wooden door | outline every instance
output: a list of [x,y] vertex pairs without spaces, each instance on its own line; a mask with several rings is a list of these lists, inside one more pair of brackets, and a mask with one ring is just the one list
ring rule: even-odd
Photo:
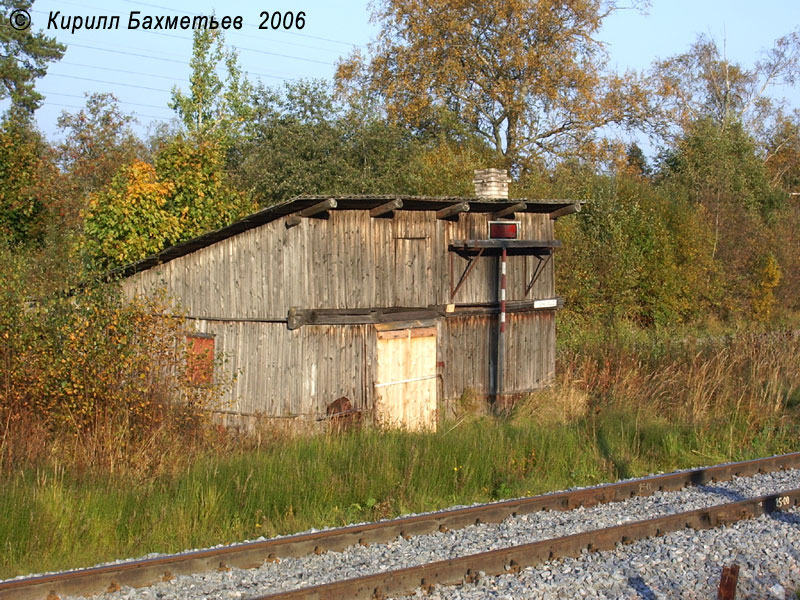
[[402,307],[415,307],[426,306],[433,303],[432,285],[430,240],[426,237],[397,237],[395,241],[395,255],[394,259],[395,277],[394,281],[395,299],[395,306]]
[[403,428],[414,431],[436,429],[438,417],[436,389],[436,327],[420,327],[416,328],[377,332],[377,361],[375,391],[375,408],[376,420],[379,425],[392,428]]

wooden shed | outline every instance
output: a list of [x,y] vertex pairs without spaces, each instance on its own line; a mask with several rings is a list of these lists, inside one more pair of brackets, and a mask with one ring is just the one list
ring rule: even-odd
[[[123,290],[128,294],[146,294],[164,286],[197,325],[197,345],[225,359],[223,368],[236,377],[223,411],[238,421],[260,417],[301,419],[313,422],[325,418],[327,406],[344,396],[353,408],[379,424],[417,429],[436,428],[439,411],[468,390],[494,401],[504,401],[550,384],[555,376],[555,312],[562,305],[554,290],[553,251],[561,245],[553,236],[553,219],[581,208],[573,201],[503,199],[504,172],[488,170],[475,177],[482,196],[471,198],[382,196],[303,196],[264,209],[224,228],[180,244],[123,269]],[[491,222],[496,223],[493,239],[489,237]]]

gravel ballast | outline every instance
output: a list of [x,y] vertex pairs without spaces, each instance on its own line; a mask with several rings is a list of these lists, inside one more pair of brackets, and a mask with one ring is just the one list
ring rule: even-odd
[[[555,561],[511,575],[482,578],[477,584],[449,587],[437,585],[431,598],[634,598],[714,598],[723,564],[740,564],[738,598],[794,598],[794,591],[800,588],[800,510],[791,510],[709,531],[687,530],[597,553],[586,553],[579,558]],[[129,588],[96,596],[105,600],[139,599],[184,600],[204,598],[209,600],[245,598],[390,570],[637,521],[778,492],[800,487],[800,470],[789,470],[720,482],[673,492],[657,492],[650,496],[564,512],[541,512],[507,519],[499,524],[486,524],[367,546],[354,546],[345,551],[285,559],[253,569],[180,576],[171,581],[140,589]]]

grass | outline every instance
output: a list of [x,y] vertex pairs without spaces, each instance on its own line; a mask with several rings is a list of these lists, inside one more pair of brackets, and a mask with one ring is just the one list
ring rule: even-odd
[[464,413],[432,434],[364,430],[344,434],[213,446],[168,469],[137,476],[134,471],[80,470],[69,466],[68,456],[6,471],[0,484],[0,577],[90,565],[115,558],[165,552],[387,517],[453,505],[487,501],[609,481],[663,471],[800,450],[800,339],[790,336],[761,338],[744,335],[712,342],[648,340],[639,339],[562,349],[558,385],[533,395],[506,418]]
[[451,430],[429,435],[393,432],[360,431],[336,437],[305,438],[226,456],[205,456],[183,472],[141,482],[97,476],[73,477],[63,468],[13,474],[0,485],[0,576],[8,577],[30,572],[84,566],[114,558],[164,552],[374,519],[447,506],[537,493],[727,460],[738,460],[797,449],[798,426],[765,422],[765,431],[747,434],[745,423],[733,424],[733,435],[724,429],[682,426],[632,412],[611,410],[569,423],[541,425],[529,420],[480,418]]

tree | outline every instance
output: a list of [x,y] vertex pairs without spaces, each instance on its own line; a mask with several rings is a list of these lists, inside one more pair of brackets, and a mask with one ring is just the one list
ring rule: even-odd
[[59,146],[59,157],[61,166],[74,183],[78,195],[83,198],[109,184],[112,178],[121,167],[132,162],[136,158],[142,159],[146,153],[144,145],[131,130],[130,125],[134,120],[131,116],[125,115],[120,111],[117,98],[111,93],[96,93],[87,96],[85,108],[74,114],[63,112],[57,121],[58,127],[66,136]]
[[[183,93],[176,85],[172,90],[172,100],[168,105],[177,112],[188,132],[194,135],[205,136],[211,134],[219,135],[230,142],[241,129],[251,115],[249,99],[252,93],[252,86],[243,75],[238,65],[238,54],[233,50],[225,50],[222,30],[196,29],[193,35],[193,54],[190,63],[192,70],[188,95]],[[223,65],[226,72],[225,79],[221,78],[218,72]]]
[[223,142],[214,138],[194,140],[178,136],[163,148],[156,157],[155,167],[159,180],[170,185],[170,192],[166,207],[168,211],[178,219],[178,228],[174,242],[185,240],[222,227],[255,209],[247,194],[237,191],[231,184],[225,168],[226,150]]
[[480,3],[463,0],[433,0],[423,3],[411,0],[381,0],[373,16],[382,28],[369,60],[356,53],[338,65],[336,79],[339,91],[345,94],[364,87],[385,101],[386,112],[392,120],[423,128],[439,108],[446,108],[471,130],[482,137],[493,147],[498,165],[515,165],[527,156],[552,156],[594,151],[594,131],[608,124],[630,125],[638,121],[644,100],[634,74],[623,77],[604,73],[605,55],[601,43],[594,39],[605,17],[617,8],[616,0],[543,0],[490,0]]
[[792,115],[779,115],[768,134],[765,144],[766,153],[765,164],[773,185],[778,187],[785,192],[797,194],[800,190],[800,111],[795,110]]
[[12,11],[20,10],[30,11],[34,0],[0,0],[0,7],[3,13],[0,17],[0,79],[3,83],[0,87],[0,99],[10,98],[13,110],[30,115],[40,106],[43,96],[34,90],[34,81],[46,75],[47,63],[61,59],[67,47],[40,32],[34,33],[28,28],[18,29],[9,22]]
[[0,238],[4,238],[13,246],[42,243],[47,223],[47,211],[51,203],[57,200],[53,183],[59,176],[52,151],[39,131],[26,119],[19,120],[7,115],[0,125]]
[[261,204],[269,204],[301,194],[339,194],[346,193],[471,195],[472,170],[485,165],[490,155],[484,144],[468,133],[457,131],[455,125],[439,119],[436,130],[430,129],[423,134],[387,121],[366,97],[351,97],[347,106],[337,102],[324,81],[287,82],[281,89],[260,88],[255,96],[253,118],[246,129],[246,136],[234,145],[229,155],[238,187],[251,191]]
[[734,204],[766,214],[780,204],[783,195],[771,186],[764,163],[758,155],[756,143],[739,122],[719,123],[709,116],[689,123],[684,136],[678,141],[676,149],[666,155],[662,169],[662,176],[688,190],[692,200],[714,208],[715,214],[720,204]]
[[168,202],[174,187],[171,183],[160,181],[152,165],[137,160],[121,169],[112,179],[108,187],[93,196],[89,202],[85,223],[85,247],[94,266],[102,269],[135,261],[154,253],[178,240],[179,236],[179,217],[169,210]]
[[[758,152],[756,142],[738,121],[719,123],[709,116],[689,123],[683,136],[661,166],[659,182],[665,193],[678,197],[686,197],[700,212],[712,237],[711,256],[724,274],[725,310],[730,313],[748,310],[745,300],[753,296],[753,280],[763,276],[753,267],[767,248],[776,246],[773,236],[775,218],[785,208],[785,194],[771,184],[765,164]],[[791,238],[778,243],[785,246],[791,245]]]
[[212,139],[195,142],[179,136],[166,145],[157,156],[154,166],[137,159],[122,168],[104,189],[91,195],[85,219],[85,251],[92,266],[104,269],[134,262],[174,244],[224,226],[253,210],[246,196],[230,187],[224,168],[225,153],[219,141]]
[[749,133],[761,139],[772,118],[779,113],[780,103],[766,95],[767,88],[777,84],[794,85],[800,75],[800,33],[793,32],[776,40],[773,48],[768,51],[749,69],[728,60],[715,41],[704,35],[700,35],[689,51],[655,63],[649,79],[655,83],[653,94],[658,100],[653,121],[659,121],[660,133],[669,141],[676,139],[690,122],[708,117],[718,124],[740,121]]

